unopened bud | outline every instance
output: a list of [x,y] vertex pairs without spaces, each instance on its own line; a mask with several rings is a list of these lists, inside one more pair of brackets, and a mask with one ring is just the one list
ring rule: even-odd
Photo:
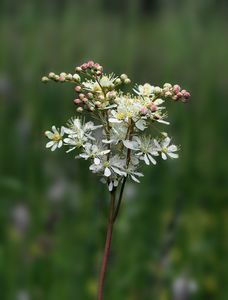
[[74,99],[74,103],[78,105],[79,104],[81,103],[81,100],[77,98],[78,99]]
[[82,70],[82,68],[80,67],[76,67],[75,70],[77,72],[81,72]]
[[88,99],[92,99],[93,98],[93,94],[89,92],[87,95]]
[[80,92],[82,88],[80,87],[82,86],[76,86],[75,88],[76,92]]
[[131,82],[132,81],[128,78],[124,80],[125,85],[126,84],[130,84]]
[[97,76],[101,76],[102,74],[102,72],[101,71],[97,71],[96,74]]
[[155,86],[157,87],[154,87],[154,94],[156,94],[156,95],[161,93],[162,91],[162,90],[159,86]]
[[150,108],[152,112],[155,112],[157,110],[157,106],[155,104],[151,104]]
[[61,72],[60,75],[60,77],[65,77],[67,74],[65,72]]
[[182,92],[178,92],[176,95],[177,99],[184,97],[183,96]]
[[165,88],[169,88],[168,89],[172,88],[172,85],[170,83],[166,83],[162,86]]
[[81,113],[82,111],[83,113],[83,108],[82,107],[78,107],[77,110],[77,112]]
[[145,107],[143,107],[140,109],[140,113],[144,115],[146,115],[148,111],[149,110]]
[[179,85],[178,86],[177,84],[173,86],[173,90],[176,94],[180,92],[181,89]]
[[80,92],[79,97],[81,100],[85,97],[85,94],[81,93]]
[[73,78],[75,81],[79,81],[80,82],[81,81],[81,77],[77,74],[75,74],[74,73]]
[[168,91],[166,92],[165,93],[165,97],[171,97],[172,95],[173,94],[169,91]]
[[128,77],[126,74],[121,74],[121,76],[120,77],[122,81],[126,80]]
[[68,80],[72,80],[73,77],[72,74],[71,75],[70,73],[66,75],[66,79]]
[[104,101],[104,99],[105,99],[103,94],[100,94],[98,97],[98,98],[100,101]]
[[43,81],[41,82],[47,83],[49,80],[49,78],[45,76],[44,77],[43,76],[41,80]]
[[120,85],[122,82],[120,78],[117,78],[114,83],[116,84],[114,85]]
[[169,135],[165,132],[161,132],[161,135],[165,137],[167,137]]
[[186,91],[184,94],[184,98],[187,99],[189,99],[191,95],[190,93]]
[[54,78],[57,82],[60,78],[60,76],[59,75],[55,75]]
[[107,93],[106,96],[108,100],[113,100],[116,96],[116,92],[115,91],[111,91]]
[[95,104],[98,108],[101,104],[101,102],[100,101],[96,101]]
[[49,78],[54,79],[55,75],[55,73],[54,72],[50,72],[48,76]]
[[92,113],[95,109],[95,108],[91,106],[90,108],[89,106],[89,109]]

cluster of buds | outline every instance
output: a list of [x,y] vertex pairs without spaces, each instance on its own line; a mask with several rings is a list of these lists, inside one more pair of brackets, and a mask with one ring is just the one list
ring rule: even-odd
[[176,85],[172,85],[169,83],[165,83],[163,86],[162,92],[161,92],[165,97],[169,97],[175,101],[177,101],[179,100],[183,102],[187,102],[188,101],[190,97],[190,93],[185,90],[186,89],[181,89],[181,87],[179,85],[175,84]]
[[81,80],[81,76],[80,78],[79,74],[75,73],[74,74],[62,72],[59,74],[55,74],[54,72],[50,72],[47,76],[42,77],[42,82],[46,83],[50,81],[50,80],[58,82],[71,82],[75,83],[76,82],[80,82]]
[[100,76],[101,76],[103,71],[103,67],[99,64],[94,62],[94,61],[91,60],[86,63],[84,63],[81,65],[76,67],[75,70],[77,72],[86,72],[91,73],[91,75]]

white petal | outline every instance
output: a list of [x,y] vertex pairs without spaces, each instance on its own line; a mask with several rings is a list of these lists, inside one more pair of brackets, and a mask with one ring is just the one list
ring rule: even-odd
[[119,120],[115,118],[109,118],[109,122],[112,123],[121,123],[122,121],[123,120]]
[[146,121],[141,119],[135,123],[135,125],[138,129],[142,131],[146,129],[147,128],[146,125]]
[[55,151],[58,145],[59,144],[55,143],[54,144],[51,149],[51,151]]
[[104,176],[109,177],[111,174],[111,172],[109,168],[107,167],[106,167],[104,172]]
[[85,159],[86,161],[89,157],[88,154],[84,153],[79,154],[80,157]]
[[167,147],[169,144],[171,139],[168,137],[166,137],[162,142],[162,146],[165,147]]
[[112,191],[113,189],[113,185],[112,181],[110,182],[108,187],[109,191]]
[[144,154],[144,160],[147,165],[151,165],[150,164],[149,160],[146,154]]
[[126,148],[133,150],[138,150],[138,146],[137,142],[128,140],[124,140],[123,143]]
[[95,159],[94,157],[94,164],[99,165],[101,161],[100,160],[100,159],[96,157]]
[[175,145],[170,145],[168,148],[169,153],[170,152],[174,152],[178,150],[177,146]]
[[140,182],[134,175],[130,175],[133,180],[138,183],[140,183]]
[[52,139],[54,134],[50,131],[46,131],[45,134],[49,139]]
[[61,139],[58,143],[58,148],[62,147],[63,143]]
[[50,141],[46,144],[46,148],[49,148],[53,146],[55,142],[54,141]]
[[122,171],[117,168],[112,166],[113,171],[119,175],[122,176],[126,176],[126,172]]
[[162,151],[162,155],[161,153],[163,160],[164,160],[168,159],[167,158],[166,154],[163,152]]
[[56,128],[57,127],[53,125],[52,127],[52,131],[55,133],[59,133],[58,132]]
[[164,100],[159,98],[160,99],[156,99],[153,103],[155,103],[153,104],[157,106],[158,105],[163,104],[161,103],[166,102]]
[[63,136],[65,132],[65,127],[63,125],[61,128],[61,133],[60,131],[61,136]]
[[103,151],[102,151],[98,154],[103,155],[104,155],[110,152],[112,150],[105,150]]
[[170,153],[167,154],[172,158],[178,158],[180,156],[178,154],[170,152]]
[[152,163],[152,164],[156,165],[157,162],[156,161],[152,156],[148,154],[148,157]]
[[157,122],[162,123],[168,125],[170,125],[170,122],[166,121],[165,121],[161,119],[159,120],[160,119],[156,120]]

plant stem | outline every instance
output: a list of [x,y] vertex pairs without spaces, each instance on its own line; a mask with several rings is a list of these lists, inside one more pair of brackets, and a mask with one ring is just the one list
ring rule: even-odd
[[115,222],[119,212],[122,200],[124,189],[126,183],[127,177],[124,177],[121,187],[120,193],[119,196],[118,203],[117,203],[113,218],[113,222]]
[[108,260],[110,252],[112,237],[114,221],[113,222],[115,203],[115,191],[114,189],[111,193],[111,198],[109,215],[107,232],[105,246],[104,254],[103,256],[101,269],[99,278],[98,291],[98,300],[103,300],[104,286],[105,277],[106,273]]

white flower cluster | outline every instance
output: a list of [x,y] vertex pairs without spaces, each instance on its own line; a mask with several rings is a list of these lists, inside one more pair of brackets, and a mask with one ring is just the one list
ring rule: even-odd
[[[74,101],[77,106],[77,113],[83,113],[93,119],[96,125],[90,121],[86,122],[81,117],[77,116],[70,120],[67,125],[58,130],[55,126],[52,126],[52,131],[46,131],[45,134],[50,140],[45,147],[51,147],[52,151],[64,145],[68,147],[67,152],[74,151],[76,152],[75,158],[82,158],[91,162],[89,169],[102,177],[102,181],[106,183],[110,191],[117,187],[122,180],[128,177],[137,182],[143,175],[140,170],[143,163],[147,165],[156,165],[160,155],[165,160],[168,158],[178,158],[178,147],[172,144],[171,138],[165,133],[158,130],[156,123],[170,124],[166,121],[167,115],[164,104],[166,99],[170,98],[175,101],[180,100],[186,102],[190,95],[186,90],[181,90],[178,85],[164,84],[163,88],[153,86],[147,83],[143,85],[136,86],[131,93],[124,94],[121,89],[122,85],[130,83],[130,80],[125,73],[118,77],[113,74],[104,75],[102,66],[91,61],[76,68],[76,75],[67,74],[65,81],[75,82],[77,77],[77,83],[75,90],[78,96]],[[49,77],[45,77],[44,83],[50,80],[58,81],[61,76],[50,73]]]

